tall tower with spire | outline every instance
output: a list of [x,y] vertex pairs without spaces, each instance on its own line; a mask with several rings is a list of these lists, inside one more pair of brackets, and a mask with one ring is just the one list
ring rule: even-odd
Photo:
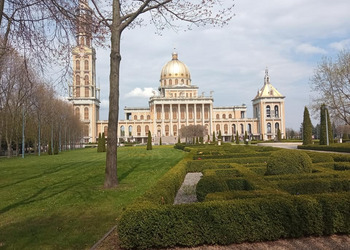
[[284,101],[285,97],[270,83],[270,79],[267,67],[265,71],[264,83],[263,87],[258,91],[254,99],[252,100],[253,104],[253,117],[258,119],[258,131],[257,131],[260,135],[262,140],[269,140],[277,138],[278,128],[281,132],[282,138],[285,137],[285,108]]
[[92,46],[92,11],[88,4],[88,0],[80,0],[78,10],[77,8],[76,41],[76,45],[73,49],[72,53],[73,67],[73,80],[69,90],[69,99],[73,104],[74,112],[80,119],[83,123],[83,142],[87,143],[90,142],[96,142],[97,134],[97,122],[99,118],[100,92],[96,85],[96,54],[95,50]]

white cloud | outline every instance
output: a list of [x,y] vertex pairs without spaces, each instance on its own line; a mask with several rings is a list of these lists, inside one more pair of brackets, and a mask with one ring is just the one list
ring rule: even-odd
[[296,47],[296,52],[308,54],[326,54],[327,52],[327,51],[319,47],[317,47],[307,43],[303,43]]
[[141,97],[148,98],[152,96],[153,96],[153,91],[157,91],[155,89],[147,87],[143,88],[145,89],[137,88],[133,89],[133,90],[126,94],[126,97]]
[[330,47],[339,51],[347,48],[350,47],[350,39],[344,39],[346,40],[342,40],[338,42],[334,42],[330,44]]

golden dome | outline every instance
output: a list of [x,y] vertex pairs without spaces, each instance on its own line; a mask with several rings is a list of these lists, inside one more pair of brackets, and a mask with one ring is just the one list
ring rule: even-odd
[[160,78],[161,86],[167,86],[186,85],[191,85],[191,79],[189,70],[187,66],[182,62],[178,60],[178,54],[174,51],[172,55],[172,60],[165,64],[162,69]]

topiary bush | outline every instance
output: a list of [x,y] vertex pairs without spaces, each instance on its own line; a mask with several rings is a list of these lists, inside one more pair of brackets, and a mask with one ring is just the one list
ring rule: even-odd
[[306,153],[295,150],[281,150],[272,153],[268,159],[267,164],[267,170],[266,175],[294,174],[307,173],[312,173],[312,161],[310,157]]

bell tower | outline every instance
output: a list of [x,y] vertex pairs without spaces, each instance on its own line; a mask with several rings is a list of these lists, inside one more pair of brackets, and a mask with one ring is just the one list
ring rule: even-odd
[[257,131],[260,135],[262,140],[272,140],[278,137],[277,136],[278,130],[280,130],[283,139],[285,136],[285,110],[284,101],[285,97],[275,88],[274,88],[270,82],[270,79],[267,67],[265,71],[264,83],[263,87],[258,91],[256,97],[252,100],[253,104],[253,117],[258,119],[258,125]]
[[76,12],[77,13],[76,28],[76,45],[72,51],[73,78],[69,90],[69,99],[73,104],[74,112],[80,119],[83,123],[83,143],[96,142],[97,134],[97,122],[99,118],[100,92],[96,85],[96,54],[95,50],[92,46],[92,11],[88,4],[88,0],[79,0],[79,6]]

